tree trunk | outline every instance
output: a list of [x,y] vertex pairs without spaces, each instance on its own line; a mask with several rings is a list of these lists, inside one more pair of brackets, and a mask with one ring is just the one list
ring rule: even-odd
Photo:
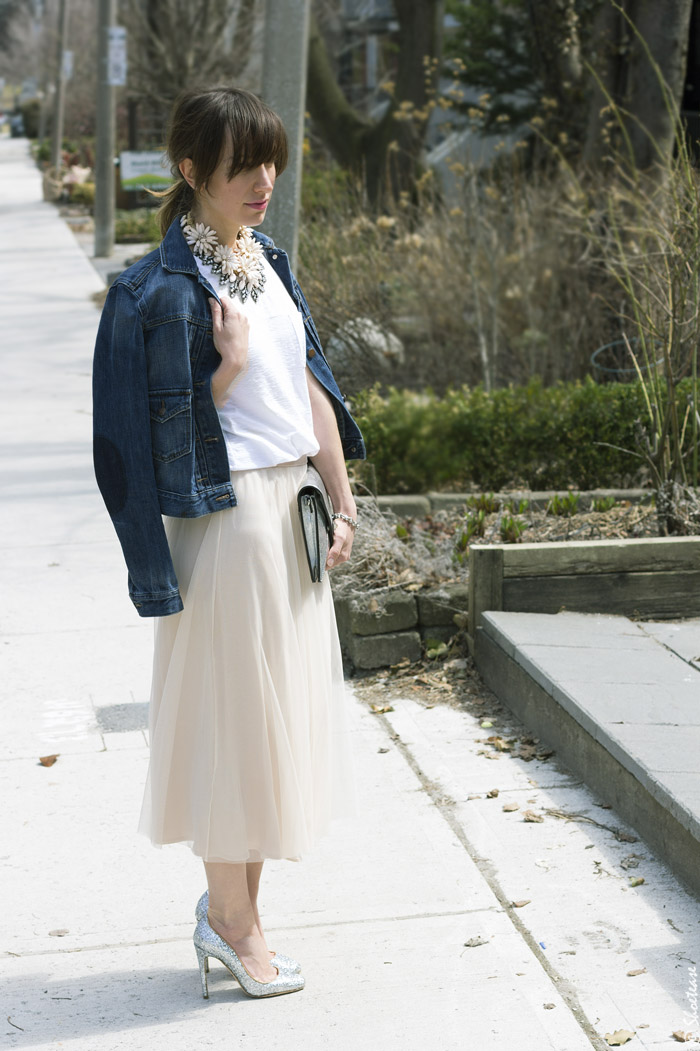
[[[441,58],[443,0],[424,0],[420,4],[410,0],[394,0],[399,25],[398,61],[393,101],[380,120],[373,123],[367,120],[349,103],[338,84],[325,44],[312,14],[309,46],[307,104],[312,117],[330,151],[339,164],[362,175],[370,201],[379,207],[388,193],[396,195],[402,190],[412,188],[420,162],[429,112],[428,103],[436,82],[436,72],[426,62]],[[420,116],[410,120],[397,120],[395,115],[401,102],[408,102]],[[388,146],[395,141],[398,147],[391,155],[398,160],[388,171]]]
[[630,115],[625,118],[625,128],[630,140],[633,164],[642,170],[672,153],[678,112],[683,93],[692,0],[666,0],[663,4],[650,0],[623,0],[621,6],[639,32],[668,87],[664,89],[651,65],[644,46],[623,14],[609,0],[605,1],[596,18],[593,35],[593,64],[603,86],[594,85],[591,91],[587,127],[582,160],[586,165],[597,166],[610,150],[602,131],[610,115],[599,112],[608,104],[607,94]]
[[667,157],[672,153],[680,105],[683,96],[692,0],[664,0],[663,4],[648,0],[636,0],[632,17],[643,39],[648,43],[651,53],[668,85],[668,91],[664,90],[657,77],[650,68],[649,60],[637,39],[631,52],[628,67],[626,107],[638,118],[639,124],[631,121],[629,131],[637,167],[645,169],[660,157]]
[[537,61],[545,95],[558,101],[561,106],[568,106],[572,89],[580,82],[582,73],[581,48],[579,34],[579,24],[575,0],[527,0]]

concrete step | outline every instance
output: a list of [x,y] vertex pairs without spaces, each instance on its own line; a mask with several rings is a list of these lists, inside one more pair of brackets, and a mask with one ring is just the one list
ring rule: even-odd
[[495,611],[484,613],[476,633],[474,659],[486,683],[530,729],[558,753],[562,760],[621,814],[669,864],[697,896],[700,891],[700,619],[669,622],[642,622],[615,615],[564,612],[548,614]]

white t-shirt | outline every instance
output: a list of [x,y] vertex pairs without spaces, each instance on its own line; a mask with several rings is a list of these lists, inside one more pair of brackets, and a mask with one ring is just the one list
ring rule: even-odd
[[[313,431],[312,415],[306,376],[306,341],[302,317],[291,296],[267,259],[263,257],[266,282],[256,302],[249,296],[245,303],[235,298],[236,305],[244,311],[250,321],[248,361],[247,368],[236,380],[225,403],[217,410],[226,442],[230,470],[240,470],[269,467],[317,454],[320,448]],[[229,298],[217,275],[199,258],[195,257],[199,270],[224,301]]]

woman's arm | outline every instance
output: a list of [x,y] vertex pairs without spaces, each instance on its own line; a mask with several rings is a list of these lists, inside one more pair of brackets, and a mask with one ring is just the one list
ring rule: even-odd
[[[357,517],[356,505],[350,487],[335,413],[328,394],[307,366],[306,371],[312,414],[314,433],[320,447],[319,452],[310,459],[321,475],[335,511],[343,513],[353,518]],[[354,537],[354,527],[341,519],[335,519],[334,541],[328,555],[327,564],[329,568],[349,559]]]

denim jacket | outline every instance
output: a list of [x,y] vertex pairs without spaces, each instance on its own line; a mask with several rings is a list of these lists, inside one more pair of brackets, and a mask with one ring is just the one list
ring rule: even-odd
[[[94,463],[97,482],[121,544],[128,571],[129,594],[140,616],[163,616],[179,612],[183,606],[161,516],[198,517],[236,505],[225,443],[209,382],[221,360],[213,344],[209,297],[219,298],[217,291],[203,278],[182,233],[179,219],[174,219],[160,246],[120,274],[108,292],[97,334],[93,371]],[[366,456],[360,429],[350,415],[325,357],[305,299],[291,271],[287,255],[265,234],[252,232],[303,315],[308,367],[330,395],[346,460]]]

